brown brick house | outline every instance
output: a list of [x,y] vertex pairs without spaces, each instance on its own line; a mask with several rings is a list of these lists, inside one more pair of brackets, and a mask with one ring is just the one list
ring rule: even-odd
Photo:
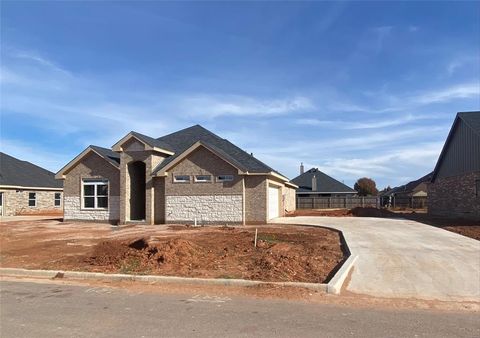
[[55,174],[47,170],[29,162],[18,159],[0,151],[0,216],[31,215],[62,215],[62,182],[55,180]]
[[440,215],[469,218],[480,220],[480,112],[463,112],[457,114],[433,173],[431,182],[428,186],[428,213],[435,215]]
[[90,146],[59,171],[55,177],[64,180],[64,216],[66,220],[84,220],[118,222],[122,224],[130,222],[139,222],[149,224],[176,223],[192,223],[196,221],[201,224],[217,223],[228,224],[264,223],[295,209],[295,185],[289,183],[287,178],[233,144],[198,125],[156,139],[134,132],[129,133],[109,149],[95,146]]

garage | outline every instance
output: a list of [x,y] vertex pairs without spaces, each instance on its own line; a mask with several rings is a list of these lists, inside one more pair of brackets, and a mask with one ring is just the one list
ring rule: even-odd
[[268,190],[268,219],[279,217],[279,201],[280,191],[279,187],[269,185]]

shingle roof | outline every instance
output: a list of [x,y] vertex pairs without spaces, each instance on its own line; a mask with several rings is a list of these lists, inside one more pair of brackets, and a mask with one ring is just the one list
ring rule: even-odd
[[430,182],[433,175],[433,171],[426,175],[416,180],[407,183],[407,184],[396,187],[393,188],[381,194],[383,196],[390,196],[396,193],[401,192],[412,192],[419,184],[427,182]]
[[355,193],[357,192],[343,183],[327,175],[316,168],[313,168],[303,173],[290,181],[300,187],[296,190],[299,192],[312,193],[312,179],[314,175],[317,182],[317,188],[316,193]]
[[161,169],[166,166],[182,153],[196,143],[200,142],[213,149],[245,170],[254,173],[262,173],[273,172],[278,173],[270,167],[238,147],[227,140],[220,137],[199,125],[193,126],[159,138],[156,140],[167,144],[176,153],[166,159],[154,170],[153,175]]
[[20,160],[4,153],[0,151],[0,185],[19,186],[24,187],[63,188],[63,182],[59,181],[55,179],[55,174],[29,162]]
[[166,143],[159,139],[157,139],[141,134],[137,132],[132,131],[131,134],[147,144],[153,147],[157,147],[166,150],[174,152],[174,148],[173,150],[170,145]]
[[95,151],[101,156],[108,161],[118,167],[119,167],[120,161],[120,156],[118,153],[114,152],[110,149],[97,146],[93,145],[88,146]]

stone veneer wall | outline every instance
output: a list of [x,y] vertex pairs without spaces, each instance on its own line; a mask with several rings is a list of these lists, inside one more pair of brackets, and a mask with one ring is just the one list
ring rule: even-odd
[[[34,190],[10,189],[0,190],[3,194],[3,215],[7,216],[24,215],[47,214],[56,214],[61,215],[63,205],[57,206],[54,205],[54,199],[55,193],[59,193],[64,194],[60,191]],[[36,206],[28,206],[28,200],[30,191],[36,193]]]
[[120,200],[119,196],[109,196],[109,206],[107,210],[95,209],[81,209],[81,196],[65,196],[64,201],[64,220],[76,220],[99,221],[105,221],[114,223],[119,221],[120,215],[119,204],[120,206]]
[[192,195],[188,196],[166,196],[166,223],[193,223],[196,217],[198,224],[221,223],[231,224],[242,223],[243,200],[242,195]]
[[480,220],[480,196],[476,196],[476,192],[475,181],[480,179],[480,172],[474,172],[463,175],[451,177],[437,178],[434,183],[428,184],[428,213],[434,215],[461,217]]

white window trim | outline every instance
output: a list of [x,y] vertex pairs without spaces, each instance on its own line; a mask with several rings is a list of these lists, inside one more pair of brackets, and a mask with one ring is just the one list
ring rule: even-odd
[[[220,175],[216,175],[216,182],[230,182],[234,180],[234,176],[229,174],[222,174]],[[227,179],[220,179],[221,176],[228,177],[230,178]]]
[[[81,209],[84,210],[108,210],[109,208],[108,209],[110,202],[110,189],[109,180],[105,179],[94,179],[86,178],[81,180]],[[107,184],[107,207],[105,208],[101,207],[97,207],[98,202],[97,198],[100,197],[105,197],[105,195],[102,195],[98,196],[97,193],[97,185],[105,185],[103,184]],[[84,197],[85,199],[84,192],[84,186],[86,185],[94,185],[94,194],[93,196],[89,195],[86,197],[94,197],[94,207],[85,207],[84,202]]]
[[[35,192],[28,192],[28,207],[36,207],[37,205],[37,193]],[[32,193],[34,194],[34,198],[32,199],[30,198],[30,194]],[[30,205],[30,201],[32,200],[34,201],[34,205],[32,206]]]
[[[62,204],[62,195],[61,193],[54,193],[54,206],[57,207],[61,206]],[[59,196],[59,197],[57,200],[56,195],[58,194]],[[59,203],[58,206],[56,203],[58,199]]]
[[[191,182],[191,178],[190,175],[174,175],[173,178],[173,182],[176,183],[189,183]],[[180,176],[188,177],[188,180],[177,179],[177,177],[181,177]]]
[[[212,175],[206,174],[202,174],[200,175],[195,175],[194,178],[194,182],[199,183],[211,183],[212,181]],[[197,178],[200,176],[207,176],[210,178],[207,180],[202,180]]]

